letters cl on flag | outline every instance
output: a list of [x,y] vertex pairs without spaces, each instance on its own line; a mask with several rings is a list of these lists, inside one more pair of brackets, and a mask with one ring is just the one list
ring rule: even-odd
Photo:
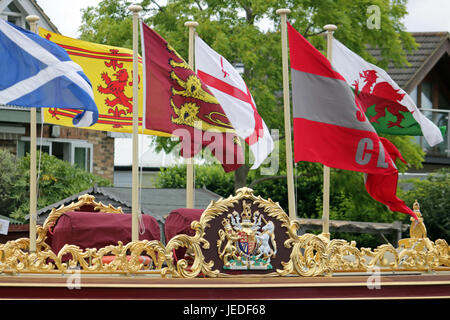
[[[289,44],[290,50],[292,81],[294,125],[294,141],[295,161],[302,161],[319,162],[330,167],[362,172],[367,174],[366,189],[374,199],[386,205],[393,211],[397,211],[409,214],[416,218],[415,214],[403,201],[396,197],[398,173],[389,151],[386,153],[385,144],[379,137],[372,126],[366,118],[359,115],[359,110],[354,95],[342,76],[332,68],[330,62],[288,23]],[[389,144],[389,149],[393,154],[398,155],[395,146]]]

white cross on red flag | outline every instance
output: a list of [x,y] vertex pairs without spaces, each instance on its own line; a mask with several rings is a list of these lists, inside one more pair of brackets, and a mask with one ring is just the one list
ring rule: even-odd
[[236,69],[222,56],[209,47],[200,37],[196,36],[195,47],[195,64],[198,77],[205,83],[220,103],[228,118],[236,132],[249,146],[254,158],[254,162],[251,169],[257,169],[260,165],[272,151],[274,147],[273,141],[269,131],[262,118],[258,113],[254,100],[246,84]]

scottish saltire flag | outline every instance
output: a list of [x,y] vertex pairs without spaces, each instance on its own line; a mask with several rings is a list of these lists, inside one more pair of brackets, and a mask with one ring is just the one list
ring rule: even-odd
[[0,103],[9,105],[46,108],[50,107],[80,109],[84,111],[73,119],[73,125],[80,127],[86,127],[96,123],[98,116],[97,106],[94,101],[92,88],[88,79],[84,74],[82,68],[71,60],[64,49],[34,33],[28,31],[0,19]]

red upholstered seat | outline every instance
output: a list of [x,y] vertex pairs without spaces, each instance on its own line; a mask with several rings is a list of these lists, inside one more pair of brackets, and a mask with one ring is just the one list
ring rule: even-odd
[[[109,245],[117,245],[118,241],[122,241],[124,245],[131,241],[131,214],[121,214],[90,212],[80,212],[78,211],[65,213],[61,215],[53,229],[50,241],[52,250],[56,255],[65,244],[71,244],[76,245],[82,249],[91,248],[95,248],[99,249]],[[143,214],[142,219],[145,229],[145,233],[139,235],[139,240],[160,240],[160,229],[157,221],[154,217]],[[67,255],[63,260],[69,259],[71,255]]]
[[[192,221],[199,221],[204,209],[196,209],[180,208],[174,210],[170,212],[165,221],[164,229],[165,237],[166,244],[175,236],[179,234],[186,234],[190,236],[195,235],[195,231],[190,228]],[[175,253],[177,259],[183,259],[185,255],[186,248],[179,248]]]

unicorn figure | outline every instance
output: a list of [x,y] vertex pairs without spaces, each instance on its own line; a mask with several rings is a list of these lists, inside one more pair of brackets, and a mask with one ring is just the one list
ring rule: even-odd
[[[259,245],[257,251],[259,253],[256,257],[257,260],[262,256],[267,258],[266,265],[270,264],[271,257],[275,257],[277,251],[277,247],[275,239],[274,229],[275,229],[273,222],[269,221],[260,229],[264,232],[256,232],[256,238]],[[272,248],[270,245],[271,242]]]

